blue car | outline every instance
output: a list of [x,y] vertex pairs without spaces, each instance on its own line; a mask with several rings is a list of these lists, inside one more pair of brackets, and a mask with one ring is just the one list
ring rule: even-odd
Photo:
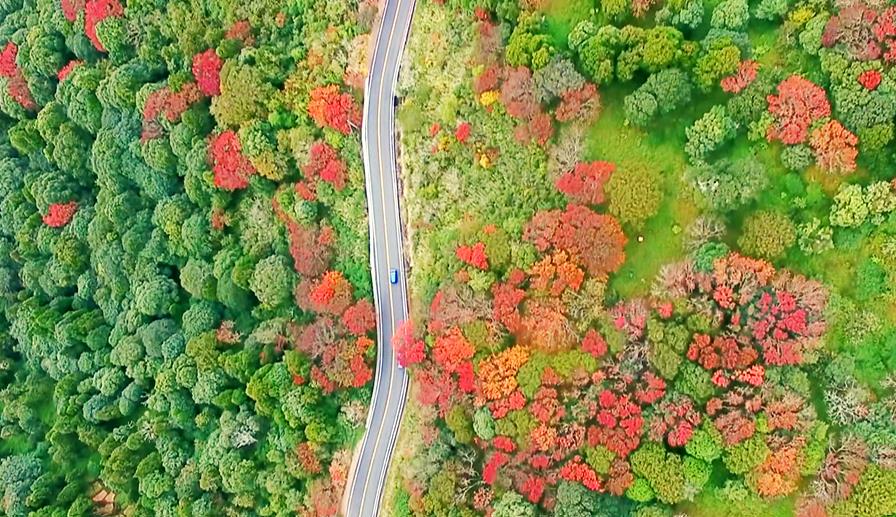
[[390,269],[389,274],[389,279],[391,284],[398,284],[399,277],[398,274],[398,270],[396,269]]

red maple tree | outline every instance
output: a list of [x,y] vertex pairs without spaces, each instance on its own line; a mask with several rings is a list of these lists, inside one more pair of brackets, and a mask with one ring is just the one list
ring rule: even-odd
[[64,17],[70,22],[76,22],[78,15],[84,8],[86,4],[86,0],[61,0],[61,7]]
[[16,103],[26,110],[34,110],[38,107],[33,99],[31,92],[26,80],[16,62],[18,53],[18,48],[16,44],[10,41],[6,43],[5,47],[0,52],[0,77],[7,78],[7,91]]
[[345,164],[339,157],[337,150],[322,140],[318,140],[312,144],[309,154],[309,161],[302,169],[303,173],[310,179],[320,179],[333,185],[336,190],[341,190],[345,187],[346,173],[347,168]]
[[475,353],[475,348],[463,335],[460,329],[456,327],[451,327],[448,331],[436,338],[432,351],[435,363],[449,372],[458,372],[463,364],[469,361]]
[[593,83],[586,83],[579,88],[565,91],[561,96],[561,101],[555,110],[555,117],[558,122],[567,122],[573,120],[578,120],[587,123],[593,121],[600,112],[601,107],[600,98],[597,88]]
[[96,32],[97,25],[104,20],[111,17],[124,17],[124,9],[118,0],[87,0],[85,7],[84,29],[85,34],[97,50],[104,52],[107,50],[98,39]]
[[220,95],[220,72],[223,65],[223,61],[218,55],[214,49],[208,49],[204,51],[193,56],[192,65],[192,73],[200,91],[203,95],[210,96],[215,96]]
[[352,286],[340,271],[328,271],[320,279],[312,285],[307,296],[308,303],[303,304],[304,300],[300,300],[300,306],[309,308],[315,312],[336,315],[340,315],[350,306],[352,295]]
[[75,201],[71,201],[66,203],[54,203],[49,205],[48,212],[42,218],[42,220],[47,226],[55,228],[63,227],[69,223],[78,209],[78,203]]
[[57,78],[60,82],[64,80],[75,68],[83,64],[83,61],[75,59],[73,59],[61,68],[57,73]]
[[144,141],[162,136],[164,130],[158,120],[158,116],[163,116],[169,122],[175,122],[195,103],[202,99],[202,94],[195,82],[188,82],[181,85],[176,92],[167,86],[151,92],[147,97],[143,111],[143,131],[140,139]]
[[736,72],[732,75],[724,77],[720,83],[723,90],[728,93],[739,93],[752,83],[756,79],[759,67],[758,63],[753,60],[745,60],[740,63]]
[[501,87],[501,101],[510,116],[528,121],[538,110],[538,104],[534,94],[534,85],[531,72],[528,68],[524,67],[511,68],[507,70],[505,79]]
[[583,204],[600,204],[604,202],[605,198],[604,186],[615,170],[615,165],[605,161],[595,161],[593,162],[581,162],[576,164],[574,169],[561,175],[555,182],[556,188],[570,198],[572,202]]
[[576,258],[592,276],[603,277],[619,269],[625,259],[624,248],[627,240],[618,221],[610,215],[599,214],[581,205],[569,204],[565,210],[538,211],[524,229],[524,239],[534,244],[539,251],[544,252],[550,249],[558,249],[566,251]]
[[880,72],[876,70],[868,70],[863,72],[858,76],[857,80],[862,86],[868,90],[872,91],[876,89],[880,84],[882,80],[882,76]]
[[366,299],[361,299],[353,305],[347,308],[342,316],[342,322],[352,335],[361,336],[365,335],[376,327],[376,316],[373,305]]
[[398,326],[393,334],[392,343],[396,353],[397,360],[402,367],[407,367],[422,362],[425,358],[425,345],[423,340],[415,338],[414,334],[413,325],[410,320],[404,320]]
[[241,152],[241,145],[237,133],[230,130],[211,136],[209,144],[209,160],[213,169],[215,186],[230,191],[246,188],[249,183],[249,178],[256,173],[254,166]]
[[462,245],[457,247],[455,253],[457,258],[461,261],[474,267],[483,270],[489,269],[488,258],[485,251],[485,244],[482,242],[478,242],[472,245]]
[[789,145],[801,143],[806,140],[809,128],[814,121],[830,115],[831,107],[827,99],[824,89],[798,75],[791,75],[780,83],[777,88],[778,94],[767,97],[770,113],[774,116],[775,122],[768,128],[767,137],[769,141],[778,140]]
[[252,46],[255,44],[255,40],[251,26],[248,20],[238,20],[229,28],[225,35],[226,39],[238,40],[245,46]]
[[471,132],[471,126],[469,122],[461,122],[455,130],[455,137],[457,141],[461,143],[465,143],[469,137]]

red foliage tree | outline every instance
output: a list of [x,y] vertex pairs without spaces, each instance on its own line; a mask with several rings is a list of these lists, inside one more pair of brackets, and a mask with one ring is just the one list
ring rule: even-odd
[[516,449],[516,445],[510,437],[504,436],[496,436],[492,441],[492,446],[497,449],[506,453],[512,453]]
[[509,457],[504,453],[499,451],[492,454],[492,456],[487,460],[483,469],[483,481],[489,485],[493,485],[497,479],[498,470],[509,462]]
[[36,110],[38,107],[31,94],[28,84],[22,75],[18,74],[8,80],[8,92],[15,102],[23,108],[27,110]]
[[815,153],[818,166],[825,171],[839,174],[853,172],[856,167],[856,163],[858,138],[839,122],[834,119],[813,131],[809,143]]
[[61,68],[57,73],[57,78],[61,83],[64,79],[77,67],[84,63],[80,60],[73,59]]
[[581,456],[575,456],[560,469],[559,474],[560,478],[569,481],[579,482],[589,489],[595,491],[602,491],[602,482],[593,469],[583,462]]
[[702,416],[695,408],[692,399],[683,396],[670,400],[665,400],[658,405],[650,420],[649,429],[649,436],[651,440],[658,441],[665,439],[671,447],[682,447],[687,444],[696,428],[702,422]]
[[595,85],[591,83],[586,83],[579,88],[565,91],[561,96],[561,101],[555,111],[555,116],[558,122],[565,122],[574,120],[578,120],[587,123],[592,121],[597,117],[600,112],[601,106],[599,94]]
[[312,444],[308,442],[302,442],[296,446],[296,453],[299,464],[304,472],[314,475],[322,472],[322,466]]
[[223,61],[218,55],[214,49],[208,49],[204,51],[193,56],[192,65],[192,73],[200,91],[203,95],[210,96],[215,96],[220,95],[220,72],[223,65]]
[[97,25],[104,20],[111,17],[124,17],[124,10],[119,0],[87,0],[85,7],[85,23],[84,28],[85,34],[97,50],[105,53],[106,50],[98,38],[96,32]]
[[415,338],[411,320],[404,320],[398,326],[393,334],[392,343],[396,353],[398,363],[403,367],[407,367],[422,362],[425,358],[425,345],[423,340]]
[[473,506],[477,511],[484,512],[490,508],[493,498],[493,491],[487,487],[479,487],[473,495]]
[[13,99],[17,103],[23,108],[27,110],[35,110],[37,106],[32,96],[26,80],[16,62],[18,50],[17,45],[10,41],[5,46],[0,54],[0,77],[7,78],[7,89],[8,93]]
[[10,78],[18,73],[18,66],[16,61],[17,57],[18,49],[17,45],[9,40],[0,53],[0,76],[7,78]]
[[209,160],[212,166],[214,175],[214,183],[217,187],[231,191],[246,188],[249,183],[249,178],[257,172],[252,164],[241,152],[241,145],[237,133],[232,130],[228,130],[211,136],[209,144]]
[[525,480],[521,490],[530,503],[536,504],[540,501],[544,492],[546,483],[544,478],[530,474]]
[[252,46],[255,44],[255,40],[251,26],[248,20],[238,20],[229,28],[225,35],[226,39],[238,40],[245,46]]
[[635,398],[638,403],[645,406],[653,404],[664,396],[666,388],[666,384],[664,380],[652,372],[647,370],[639,379],[632,381],[627,381],[631,386]]
[[600,394],[598,399],[599,407],[596,412],[595,424],[588,427],[587,434],[589,445],[593,446],[602,445],[619,456],[626,457],[639,446],[644,422],[641,409],[628,394],[619,394],[609,389],[605,389]]
[[291,326],[292,340],[297,348],[312,359],[311,379],[320,386],[325,393],[332,393],[336,388],[363,387],[372,377],[372,371],[365,361],[366,352],[373,345],[373,341],[365,336],[349,337],[345,335],[345,329],[328,316],[320,316],[312,323],[303,327]]
[[233,320],[223,320],[216,330],[216,340],[221,343],[228,344],[236,344],[240,342],[241,334],[234,329],[235,323]]
[[491,402],[488,404],[493,416],[497,419],[504,418],[509,412],[523,409],[526,405],[526,399],[520,390],[515,390],[510,396]]
[[[519,287],[520,280],[518,279],[525,276],[523,272],[517,270],[511,274],[510,278],[507,282],[501,283],[496,283],[492,286],[493,304],[493,317],[511,332],[517,332],[521,327],[522,320],[519,305],[526,296],[525,291]],[[514,278],[519,281],[513,282]]]
[[350,133],[353,127],[358,127],[361,122],[361,111],[354,99],[349,93],[340,93],[338,85],[322,86],[312,89],[307,107],[308,114],[320,128],[328,127],[346,135]]
[[749,343],[742,343],[732,336],[720,336],[712,337],[708,335],[699,333],[694,335],[692,343],[687,352],[688,359],[696,362],[709,371],[714,372],[721,370],[733,371],[744,370],[757,361],[759,354]]
[[554,131],[553,123],[550,115],[546,113],[540,112],[531,117],[526,125],[522,126],[524,129],[523,133],[525,136],[519,140],[525,142],[531,141],[542,147],[544,147],[553,135]]
[[501,87],[501,101],[509,115],[515,118],[522,119],[527,121],[537,113],[538,109],[538,104],[534,94],[534,85],[531,72],[528,68],[524,67],[510,68],[506,74],[506,78]]
[[455,327],[451,327],[448,331],[437,337],[433,346],[432,352],[435,363],[449,372],[453,373],[459,371],[462,365],[470,360],[475,353],[475,347],[464,337],[459,328]]
[[778,94],[767,96],[770,113],[774,116],[775,122],[769,129],[767,135],[768,141],[779,140],[785,144],[796,144],[804,142],[808,135],[809,128],[814,121],[830,115],[831,108],[823,88],[797,75],[792,75],[778,85]]
[[86,4],[86,0],[61,0],[61,7],[64,17],[70,22],[76,22],[78,15],[84,8]]
[[295,270],[304,277],[309,278],[317,277],[325,272],[332,255],[333,232],[330,227],[324,226],[318,229],[314,227],[300,225],[283,211],[275,194],[272,200],[273,209],[277,217],[287,226],[290,248],[290,253],[293,258]]
[[469,137],[471,132],[471,126],[469,122],[461,122],[455,130],[455,137],[457,141],[461,143],[465,143]]
[[882,58],[888,62],[896,61],[896,23],[896,8],[882,4],[876,4],[855,1],[843,5],[837,14],[830,18],[823,31],[821,42],[824,47],[832,47],[839,43],[854,60],[870,61]]
[[333,483],[326,477],[312,479],[308,486],[308,493],[304,507],[299,509],[299,515],[302,517],[336,517],[340,511],[340,503],[343,491],[333,486]]
[[71,220],[78,209],[78,205],[76,201],[71,201],[67,203],[54,203],[49,206],[48,213],[43,216],[42,219],[43,223],[50,227],[57,228],[67,225]]
[[578,291],[584,279],[584,273],[570,258],[568,253],[563,251],[555,251],[534,264],[530,271],[530,288],[537,291],[549,293],[552,297],[558,297],[567,289]]
[[358,350],[357,354],[352,356],[349,362],[349,368],[351,372],[351,386],[355,388],[360,388],[366,385],[372,379],[373,375],[372,369],[366,363],[363,355],[373,342],[367,337],[359,337],[356,341],[356,345]]
[[795,392],[787,391],[782,394],[775,394],[771,397],[767,397],[764,408],[766,415],[769,428],[771,430],[781,429],[790,431],[796,428],[802,422],[801,413],[806,408],[806,400]]
[[494,90],[498,85],[500,77],[500,68],[496,65],[492,65],[486,69],[474,79],[474,90],[478,96],[479,95],[486,91]]
[[555,185],[558,190],[570,198],[572,202],[583,204],[602,204],[605,199],[604,187],[615,169],[615,165],[605,161],[595,161],[593,162],[581,162],[576,165],[573,170],[563,174],[556,180]]
[[603,277],[617,270],[624,261],[624,247],[627,241],[617,220],[611,216],[597,213],[581,205],[569,204],[565,210],[555,210],[538,212],[526,226],[523,237],[534,245],[539,251],[544,252],[550,249],[565,250],[583,264],[592,276]]
[[753,60],[746,60],[741,62],[736,72],[732,75],[723,78],[720,83],[723,90],[728,93],[739,93],[752,83],[756,79],[759,66],[757,62]]
[[720,398],[711,398],[706,405],[706,413],[712,420],[713,424],[720,432],[726,445],[734,445],[753,436],[756,430],[756,423],[753,415],[762,408],[762,399],[755,394],[755,389],[739,386],[726,393]]
[[582,341],[582,349],[596,358],[599,358],[606,354],[608,349],[605,339],[594,329],[589,329],[586,333]]
[[321,179],[333,185],[336,190],[341,190],[345,187],[346,173],[346,165],[339,157],[338,152],[326,142],[320,140],[313,143],[310,149],[309,161],[302,169],[303,173],[310,179]]
[[352,286],[340,271],[329,271],[324,274],[320,280],[313,285],[308,293],[308,299],[309,305],[300,303],[300,306],[309,308],[315,312],[325,314],[340,315],[347,309],[351,302],[352,294]]
[[376,327],[376,316],[374,308],[368,299],[361,299],[353,305],[346,309],[342,316],[342,323],[348,329],[350,333],[356,336],[361,336],[365,335]]
[[882,76],[880,72],[876,70],[868,70],[863,72],[858,76],[857,80],[862,86],[868,90],[872,91],[876,89],[880,84],[882,80]]
[[485,244],[482,242],[478,242],[470,246],[462,245],[457,247],[455,253],[457,258],[462,262],[482,270],[487,270],[489,267],[488,258],[485,251]]
[[158,116],[164,116],[168,122],[176,122],[187,109],[202,98],[202,94],[195,82],[189,82],[180,86],[176,92],[167,87],[161,88],[150,93],[147,98],[143,111],[143,133],[140,138],[145,141],[162,135],[162,127],[158,121]]
[[565,407],[563,406],[558,397],[559,394],[557,389],[543,385],[535,394],[529,409],[532,415],[542,424],[541,428],[545,428],[542,434],[549,433],[552,435],[549,440],[540,440],[543,442],[538,449],[544,451],[549,451],[553,450],[557,436],[556,431],[551,427],[546,426],[555,426],[566,413]]

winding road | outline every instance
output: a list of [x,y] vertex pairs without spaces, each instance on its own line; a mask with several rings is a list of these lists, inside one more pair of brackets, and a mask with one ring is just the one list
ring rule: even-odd
[[[355,457],[355,463],[347,486],[346,517],[374,517],[378,515],[391,456],[398,433],[407,395],[408,381],[406,372],[398,366],[391,342],[394,328],[408,316],[407,288],[403,254],[395,148],[396,144],[394,128],[395,89],[403,51],[409,31],[416,0],[385,0],[365,88],[362,132],[362,142],[370,232],[371,266],[377,316],[378,350],[373,393],[364,436]],[[390,284],[390,269],[398,270],[398,284]]]

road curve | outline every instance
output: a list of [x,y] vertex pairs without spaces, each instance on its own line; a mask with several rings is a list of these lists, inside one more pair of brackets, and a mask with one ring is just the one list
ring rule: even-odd
[[[347,487],[346,517],[374,517],[378,515],[391,456],[398,433],[407,394],[408,381],[406,372],[398,366],[391,342],[394,329],[408,314],[407,288],[403,254],[395,148],[394,115],[394,97],[401,57],[409,31],[415,0],[385,0],[365,88],[362,130],[362,142],[370,233],[371,265],[377,321],[378,351],[373,393],[364,434]],[[390,284],[389,272],[392,268],[399,271],[398,285]]]

